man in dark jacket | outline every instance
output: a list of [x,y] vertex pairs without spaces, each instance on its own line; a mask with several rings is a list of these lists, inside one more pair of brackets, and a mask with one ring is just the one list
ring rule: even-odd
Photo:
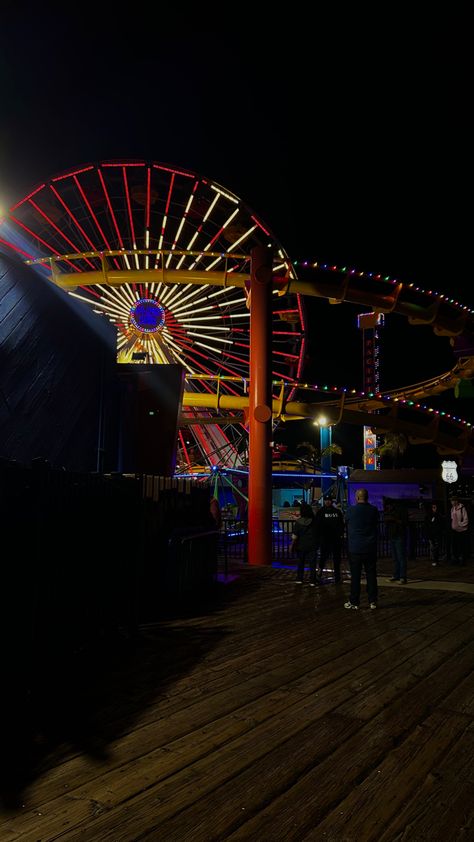
[[407,510],[401,501],[387,500],[384,515],[384,519],[390,544],[393,561],[393,574],[389,581],[393,582],[398,581],[402,584],[407,584],[407,543],[408,521],[408,514]]
[[313,515],[313,510],[309,504],[302,502],[300,505],[300,518],[294,522],[292,540],[293,542],[292,547],[298,557],[298,562],[296,584],[303,584],[305,564],[308,564],[310,571],[310,586],[315,586],[316,580],[316,555],[317,551],[315,531],[315,521]]
[[425,532],[429,542],[431,558],[432,558],[432,566],[436,567],[439,563],[439,559],[443,543],[445,528],[445,519],[440,511],[436,502],[431,502],[430,509],[425,518]]
[[377,587],[377,574],[376,569],[378,525],[379,515],[376,507],[368,503],[368,493],[366,489],[357,489],[356,494],[356,504],[348,508],[346,515],[348,545],[351,573],[351,584],[350,601],[344,604],[344,608],[358,610],[360,599],[361,571],[364,565],[367,581],[367,591],[370,609],[376,609],[378,592]]
[[316,532],[318,544],[320,545],[320,558],[319,562],[320,574],[322,575],[328,558],[332,555],[334,568],[334,580],[337,585],[341,580],[341,574],[340,570],[341,562],[341,554],[342,540],[344,528],[344,519],[341,511],[335,507],[331,497],[325,497],[323,507],[319,509],[316,515]]

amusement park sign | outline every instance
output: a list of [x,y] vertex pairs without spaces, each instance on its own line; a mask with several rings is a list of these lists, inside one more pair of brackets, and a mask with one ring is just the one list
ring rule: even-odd
[[457,466],[456,462],[452,461],[444,461],[441,463],[442,471],[442,478],[445,482],[450,483],[455,483],[458,479]]

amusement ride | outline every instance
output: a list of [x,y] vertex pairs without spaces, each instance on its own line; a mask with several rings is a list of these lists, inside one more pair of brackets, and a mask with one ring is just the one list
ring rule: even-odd
[[[211,469],[244,467],[249,426],[252,437],[252,419],[266,427],[265,440],[269,445],[268,424],[313,417],[323,408],[329,424],[343,422],[405,433],[411,443],[432,443],[440,453],[461,456],[474,448],[472,423],[426,404],[426,399],[474,376],[473,342],[462,342],[474,332],[474,310],[444,293],[353,269],[291,260],[268,226],[237,195],[212,180],[188,171],[153,161],[127,160],[85,165],[50,178],[14,204],[0,226],[0,243],[98,316],[111,321],[117,332],[117,363],[180,364],[186,376],[180,423],[178,465],[186,473],[196,461]],[[449,336],[459,349],[455,368],[428,380],[386,392],[301,382],[307,326],[303,302],[306,295],[355,304],[378,315],[397,314],[415,325],[430,325],[436,335]],[[250,395],[264,369],[272,392],[265,397]],[[260,368],[249,369],[252,348]],[[268,307],[259,290],[267,285]],[[264,452],[263,438],[258,447]]]

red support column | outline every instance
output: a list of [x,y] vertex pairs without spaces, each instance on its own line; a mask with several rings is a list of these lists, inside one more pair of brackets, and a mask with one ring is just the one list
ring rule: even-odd
[[249,408],[249,466],[248,561],[250,565],[270,565],[272,560],[272,457],[270,444],[272,436],[271,348],[272,306],[272,249],[259,246],[252,249],[251,253],[250,312],[250,385]]

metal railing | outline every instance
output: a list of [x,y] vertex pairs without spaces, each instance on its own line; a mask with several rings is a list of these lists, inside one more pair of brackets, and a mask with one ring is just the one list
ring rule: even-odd
[[164,578],[168,594],[172,593],[175,598],[195,593],[210,586],[215,582],[217,574],[217,551],[219,532],[215,530],[203,530],[184,533],[180,530],[176,530],[169,538]]
[[[219,537],[219,558],[224,560],[226,571],[229,560],[247,562],[248,535],[247,522],[241,520],[225,519]],[[295,521],[291,520],[277,520],[273,521],[272,540],[272,560],[281,563],[295,563],[290,549],[292,542],[291,538]],[[407,554],[409,559],[429,556],[429,542],[425,535],[423,522],[409,522],[407,533]],[[387,526],[382,520],[379,525],[377,548],[377,555],[379,559],[389,558],[392,556]],[[342,556],[347,558],[347,545],[344,537],[342,547]]]

